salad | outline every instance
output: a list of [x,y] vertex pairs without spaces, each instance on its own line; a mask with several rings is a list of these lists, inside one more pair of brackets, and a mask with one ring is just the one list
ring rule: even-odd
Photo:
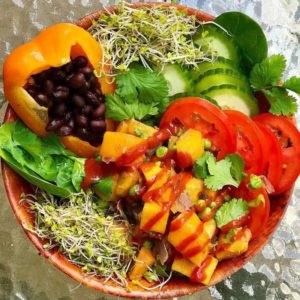
[[300,134],[293,120],[297,107],[296,94],[300,94],[300,78],[281,79],[286,67],[286,60],[282,54],[268,56],[267,40],[260,26],[248,16],[239,12],[227,12],[210,21],[202,21],[185,9],[171,5],[135,6],[121,2],[115,10],[104,10],[87,31],[73,24],[62,23],[49,27],[32,40],[13,51],[5,60],[3,73],[5,97],[19,118],[3,124],[0,128],[0,156],[10,167],[32,185],[31,193],[20,195],[20,200],[34,216],[35,222],[33,228],[26,228],[44,240],[44,249],[57,249],[84,273],[102,277],[128,288],[128,282],[148,290],[162,288],[172,277],[183,276],[193,282],[208,285],[220,261],[241,256],[247,252],[249,244],[261,234],[268,221],[271,201],[277,201],[275,196],[289,191],[300,173]]

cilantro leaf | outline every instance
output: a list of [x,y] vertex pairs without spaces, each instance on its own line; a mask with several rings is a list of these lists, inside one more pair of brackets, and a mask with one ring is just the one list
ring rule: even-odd
[[106,96],[106,115],[107,117],[117,121],[120,121],[133,118],[133,111],[130,106],[126,103],[125,103],[121,97],[116,94]]
[[130,65],[130,70],[125,73],[117,74],[117,94],[126,99],[126,103],[131,103],[138,99],[142,102],[147,103],[152,103],[150,102],[158,103],[168,95],[168,86],[167,82],[163,76],[157,72],[148,70],[141,65],[137,64]]
[[225,159],[226,159],[230,161],[232,165],[230,170],[232,175],[236,181],[237,181],[239,185],[241,182],[247,175],[243,172],[244,170],[245,165],[244,161],[242,157],[235,153],[227,155]]
[[134,118],[140,120],[150,116],[155,116],[165,109],[168,104],[167,100],[168,90],[168,86],[167,82],[162,75],[154,71],[151,71],[138,64],[134,64],[130,66],[130,70],[124,73],[122,73],[116,76],[117,89],[115,93],[106,97],[106,116],[117,121]]
[[211,156],[213,156],[214,155],[210,152],[206,151],[201,157],[197,159],[193,167],[193,172],[196,178],[203,179],[207,178],[209,175],[207,163],[207,159]]
[[205,179],[204,184],[205,184],[207,188],[214,190],[214,191],[222,189],[223,187],[227,185],[231,185],[235,187],[239,187],[239,183],[232,177],[231,173],[231,169],[232,163],[228,160],[230,159],[226,159],[216,162],[216,158],[214,156],[210,156],[209,158],[208,156],[207,162],[208,170],[210,175]]
[[283,87],[294,92],[298,94],[300,94],[300,78],[295,76],[294,76],[290,78],[283,83]]
[[250,74],[250,82],[253,87],[257,90],[262,90],[269,86],[276,86],[281,79],[283,73],[286,67],[286,61],[284,55],[272,55],[254,66]]
[[263,92],[267,98],[271,106],[270,108],[270,112],[276,115],[281,115],[288,116],[293,114],[297,112],[297,100],[293,96],[289,95],[287,91],[285,89],[278,87],[274,87],[270,90],[263,90]]
[[229,201],[224,203],[217,211],[215,215],[215,219],[217,223],[217,228],[221,228],[225,225],[249,213],[249,210],[248,205],[246,201],[242,199],[233,199]]

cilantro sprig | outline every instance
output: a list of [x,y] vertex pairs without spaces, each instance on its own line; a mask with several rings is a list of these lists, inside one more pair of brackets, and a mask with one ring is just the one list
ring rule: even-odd
[[168,91],[168,86],[167,82],[162,75],[154,71],[150,71],[139,64],[134,64],[130,66],[130,70],[119,74],[116,78],[117,89],[115,93],[107,96],[106,99],[106,116],[114,120],[119,121],[133,118],[140,120],[150,116],[157,116],[167,105],[165,99],[167,99]]
[[217,223],[217,228],[221,228],[225,225],[249,213],[249,210],[248,205],[246,201],[242,199],[233,199],[229,201],[224,203],[217,211],[215,215],[215,219]]
[[300,95],[300,78],[294,76],[284,82],[280,85],[282,81],[282,77],[284,72],[286,68],[286,61],[284,55],[272,55],[254,66],[250,74],[250,82],[252,86],[255,91],[261,91],[265,95],[267,99],[270,104],[270,112],[276,115],[281,115],[288,116],[296,113],[297,109],[297,103],[296,98],[289,94],[290,91],[294,92]]
[[231,185],[235,187],[238,187],[243,179],[246,177],[243,171],[245,166],[244,161],[238,154],[231,154],[226,156],[224,160],[217,161],[213,154],[207,151],[196,161],[193,170],[195,177],[204,179],[204,183],[206,187],[215,191],[220,190],[227,185]]

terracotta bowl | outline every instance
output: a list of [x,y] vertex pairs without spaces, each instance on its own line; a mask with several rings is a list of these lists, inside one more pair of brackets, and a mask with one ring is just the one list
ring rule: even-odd
[[[21,193],[27,193],[32,191],[32,186],[13,171],[2,161],[2,173],[7,196],[18,221],[31,241],[38,250],[49,262],[75,280],[101,292],[124,297],[139,298],[150,298],[154,299],[163,298],[169,298],[188,295],[207,288],[207,287],[200,284],[195,284],[184,278],[173,278],[160,290],[146,291],[129,283],[129,290],[117,285],[111,281],[105,282],[99,277],[93,277],[85,275],[79,268],[68,261],[57,249],[47,250],[43,249],[44,241],[26,229],[32,227],[34,223],[34,216],[29,213],[27,207],[19,203]],[[267,225],[256,239],[250,242],[249,249],[245,254],[239,257],[221,262],[213,276],[211,282],[211,286],[220,282],[237,271],[256,255],[266,243],[273,233],[279,224],[286,210],[291,194],[292,190],[286,193],[273,198],[271,202],[271,213]],[[188,13],[196,15],[199,20],[206,21],[213,20],[213,17],[201,11],[177,5],[178,9],[187,9]],[[86,29],[90,27],[92,20],[99,16],[99,12],[87,16],[76,23]],[[8,107],[6,112],[4,121],[11,121],[17,118],[12,108]],[[136,7],[157,5],[162,3],[141,3],[133,5]],[[113,11],[115,7],[109,8]],[[162,5],[171,5],[165,3]]]

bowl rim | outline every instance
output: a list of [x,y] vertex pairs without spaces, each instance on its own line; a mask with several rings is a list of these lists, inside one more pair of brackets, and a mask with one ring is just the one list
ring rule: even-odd
[[[249,249],[245,254],[236,258],[220,262],[218,267],[213,276],[209,286],[205,286],[201,284],[196,284],[191,282],[185,278],[172,278],[162,289],[150,291],[147,291],[133,285],[129,285],[130,290],[120,286],[111,281],[106,282],[100,277],[86,275],[76,266],[69,262],[65,256],[60,253],[57,249],[44,249],[43,246],[47,241],[41,239],[35,235],[32,231],[34,217],[28,210],[26,206],[19,203],[21,193],[29,193],[31,190],[28,183],[11,169],[2,159],[1,161],[2,176],[7,197],[15,215],[19,223],[26,234],[38,251],[53,265],[58,269],[81,284],[91,287],[103,293],[109,294],[122,297],[146,299],[156,299],[169,298],[189,295],[216,284],[220,282],[240,269],[258,253],[272,236],[284,215],[292,194],[293,188],[285,193],[271,198],[276,198],[271,201],[270,217],[266,226],[259,237],[250,242]],[[150,7],[154,5],[170,6],[174,6],[180,9],[185,9],[188,13],[196,16],[198,20],[205,21],[212,21],[214,17],[200,10],[176,4],[155,2],[148,2],[146,3],[136,3],[131,5],[134,7]],[[102,10],[92,13],[78,20],[75,24],[86,29],[90,27],[93,20],[97,18]],[[8,105],[5,113],[4,122],[16,120],[17,117],[12,108]],[[115,11],[117,6],[112,6],[106,9],[110,11]],[[222,270],[219,269],[222,265]]]

